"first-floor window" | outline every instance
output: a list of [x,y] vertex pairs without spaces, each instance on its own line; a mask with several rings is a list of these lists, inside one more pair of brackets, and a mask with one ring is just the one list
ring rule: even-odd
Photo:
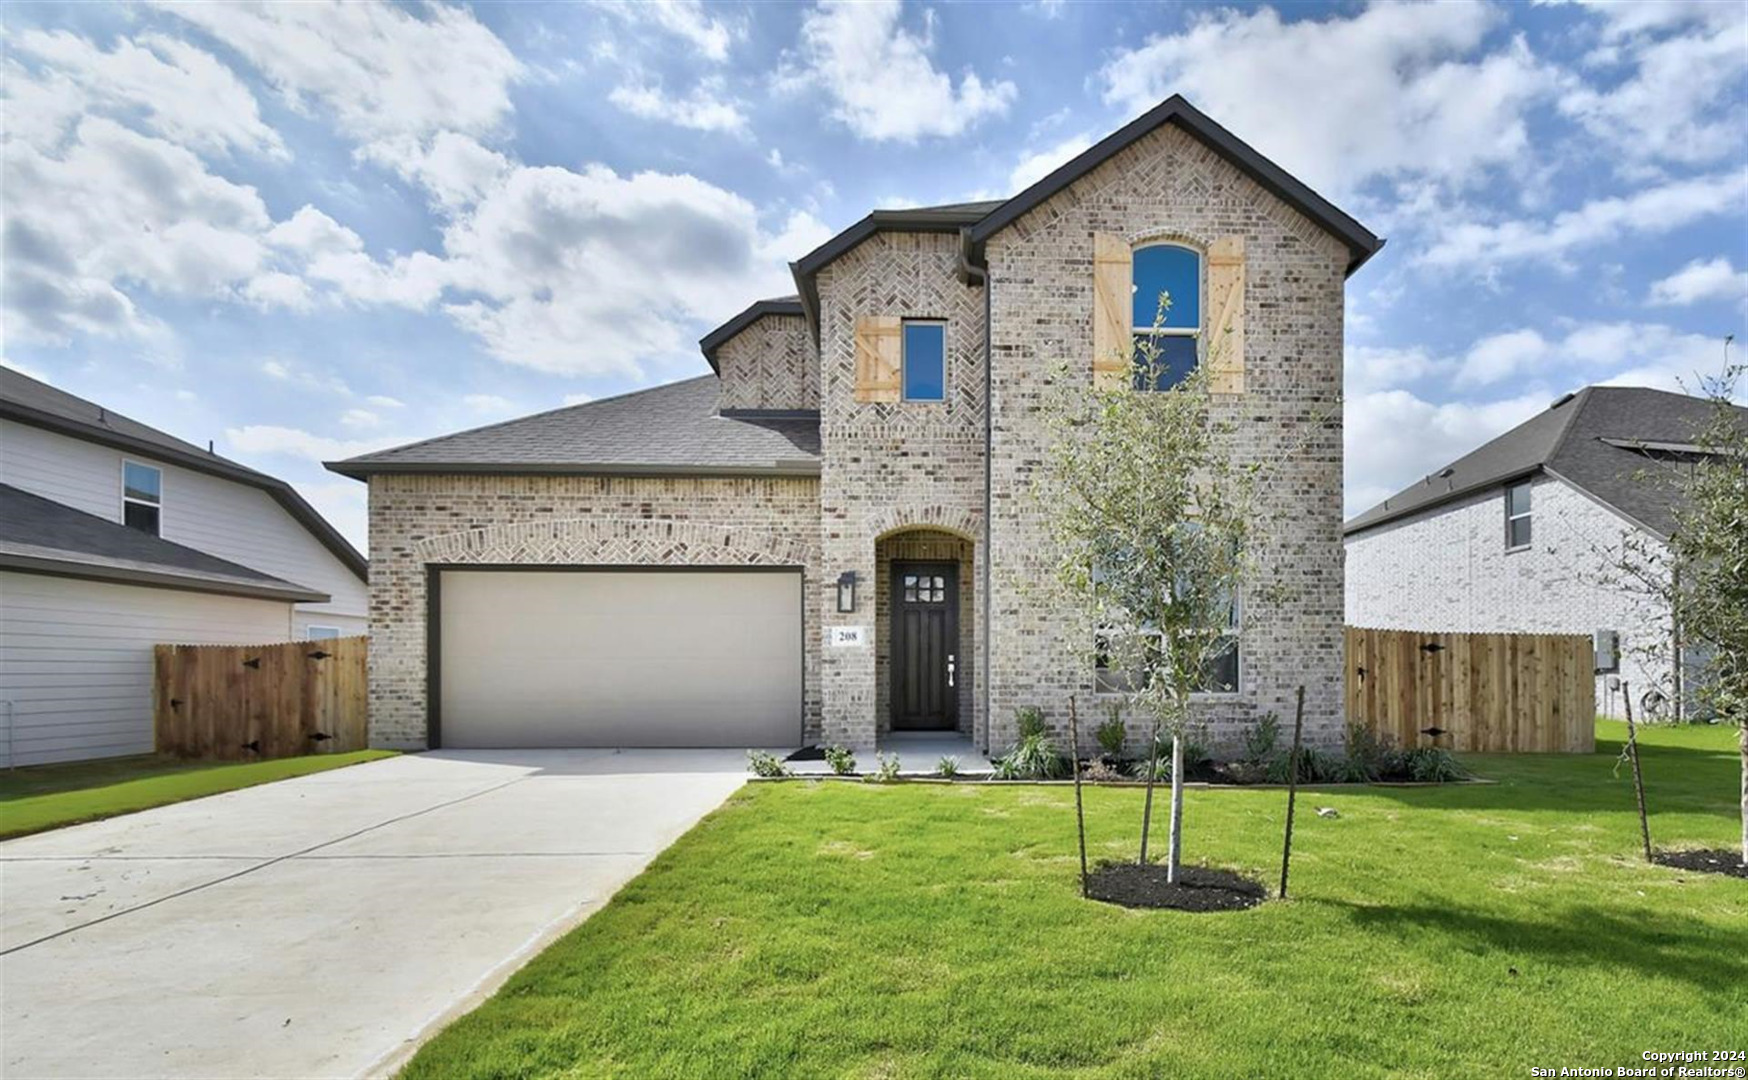
[[161,472],[158,468],[130,461],[123,461],[123,521],[126,526],[155,536],[161,535],[162,483]]
[[341,636],[339,628],[334,626],[311,625],[306,628],[308,640],[320,640],[335,639]]
[[[1216,632],[1219,642],[1204,667],[1201,677],[1192,688],[1192,693],[1205,694],[1237,693],[1240,685],[1240,605],[1235,601],[1229,608],[1228,626]],[[1131,692],[1139,687],[1141,676],[1139,671],[1123,669],[1112,654],[1119,651],[1114,647],[1110,633],[1101,632],[1097,641],[1095,664],[1095,692],[1103,694],[1118,694]],[[1153,650],[1163,648],[1163,636],[1156,630],[1137,631],[1151,642],[1146,655],[1153,657]]]
[[1531,500],[1531,485],[1528,481],[1508,486],[1506,490],[1506,550],[1514,550],[1530,547],[1532,535]]

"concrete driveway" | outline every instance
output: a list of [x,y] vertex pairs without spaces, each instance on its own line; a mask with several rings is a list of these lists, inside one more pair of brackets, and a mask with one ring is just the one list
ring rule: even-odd
[[473,1005],[552,938],[583,920],[676,838],[741,785],[747,771],[741,751],[439,751],[351,767],[0,844],[0,1073],[7,1077],[327,1077],[379,1072],[397,1065],[429,1031]]

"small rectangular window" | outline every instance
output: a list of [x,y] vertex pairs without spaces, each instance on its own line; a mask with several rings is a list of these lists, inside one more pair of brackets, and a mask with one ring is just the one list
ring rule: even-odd
[[945,397],[945,324],[940,322],[906,321],[903,325],[902,349],[903,395],[906,401],[943,401]]
[[1508,486],[1506,490],[1506,550],[1515,550],[1529,547],[1532,541],[1531,486],[1528,482]]
[[320,640],[337,639],[340,635],[339,628],[334,626],[309,625],[306,630],[308,640]]
[[123,461],[123,521],[126,526],[155,536],[160,535],[161,525],[162,478],[160,469],[130,461]]

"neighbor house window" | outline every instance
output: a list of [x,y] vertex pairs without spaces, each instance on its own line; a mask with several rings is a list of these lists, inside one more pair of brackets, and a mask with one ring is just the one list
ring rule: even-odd
[[902,354],[903,398],[909,401],[943,401],[945,397],[945,323],[936,321],[904,321],[902,328]]
[[311,625],[306,628],[307,640],[320,640],[335,639],[340,636],[340,628],[333,626]]
[[[1135,345],[1135,388],[1145,390],[1167,390],[1187,377],[1196,368],[1201,321],[1201,256],[1195,250],[1176,244],[1156,244],[1135,249],[1132,260],[1132,329]],[[1150,359],[1143,347],[1150,343],[1159,353]]]
[[1527,482],[1507,486],[1506,492],[1506,550],[1515,550],[1530,547],[1532,534],[1531,507],[1531,485]]
[[129,461],[123,461],[123,517],[125,526],[156,536],[160,535],[162,486],[161,472],[158,468]]

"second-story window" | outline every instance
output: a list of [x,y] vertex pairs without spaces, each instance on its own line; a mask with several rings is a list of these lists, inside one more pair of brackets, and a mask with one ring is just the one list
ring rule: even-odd
[[938,321],[906,320],[902,327],[902,376],[903,398],[908,401],[943,401],[945,397],[945,323]]
[[1201,326],[1201,256],[1193,249],[1175,244],[1155,244],[1135,249],[1132,260],[1132,327],[1135,343],[1135,387],[1144,390],[1167,390],[1187,377],[1196,367]]
[[1531,502],[1531,484],[1527,482],[1509,485],[1506,489],[1506,547],[1508,551],[1527,548],[1531,545],[1532,529]]
[[158,537],[161,531],[162,487],[161,472],[158,468],[130,461],[123,461],[123,521],[126,526]]

